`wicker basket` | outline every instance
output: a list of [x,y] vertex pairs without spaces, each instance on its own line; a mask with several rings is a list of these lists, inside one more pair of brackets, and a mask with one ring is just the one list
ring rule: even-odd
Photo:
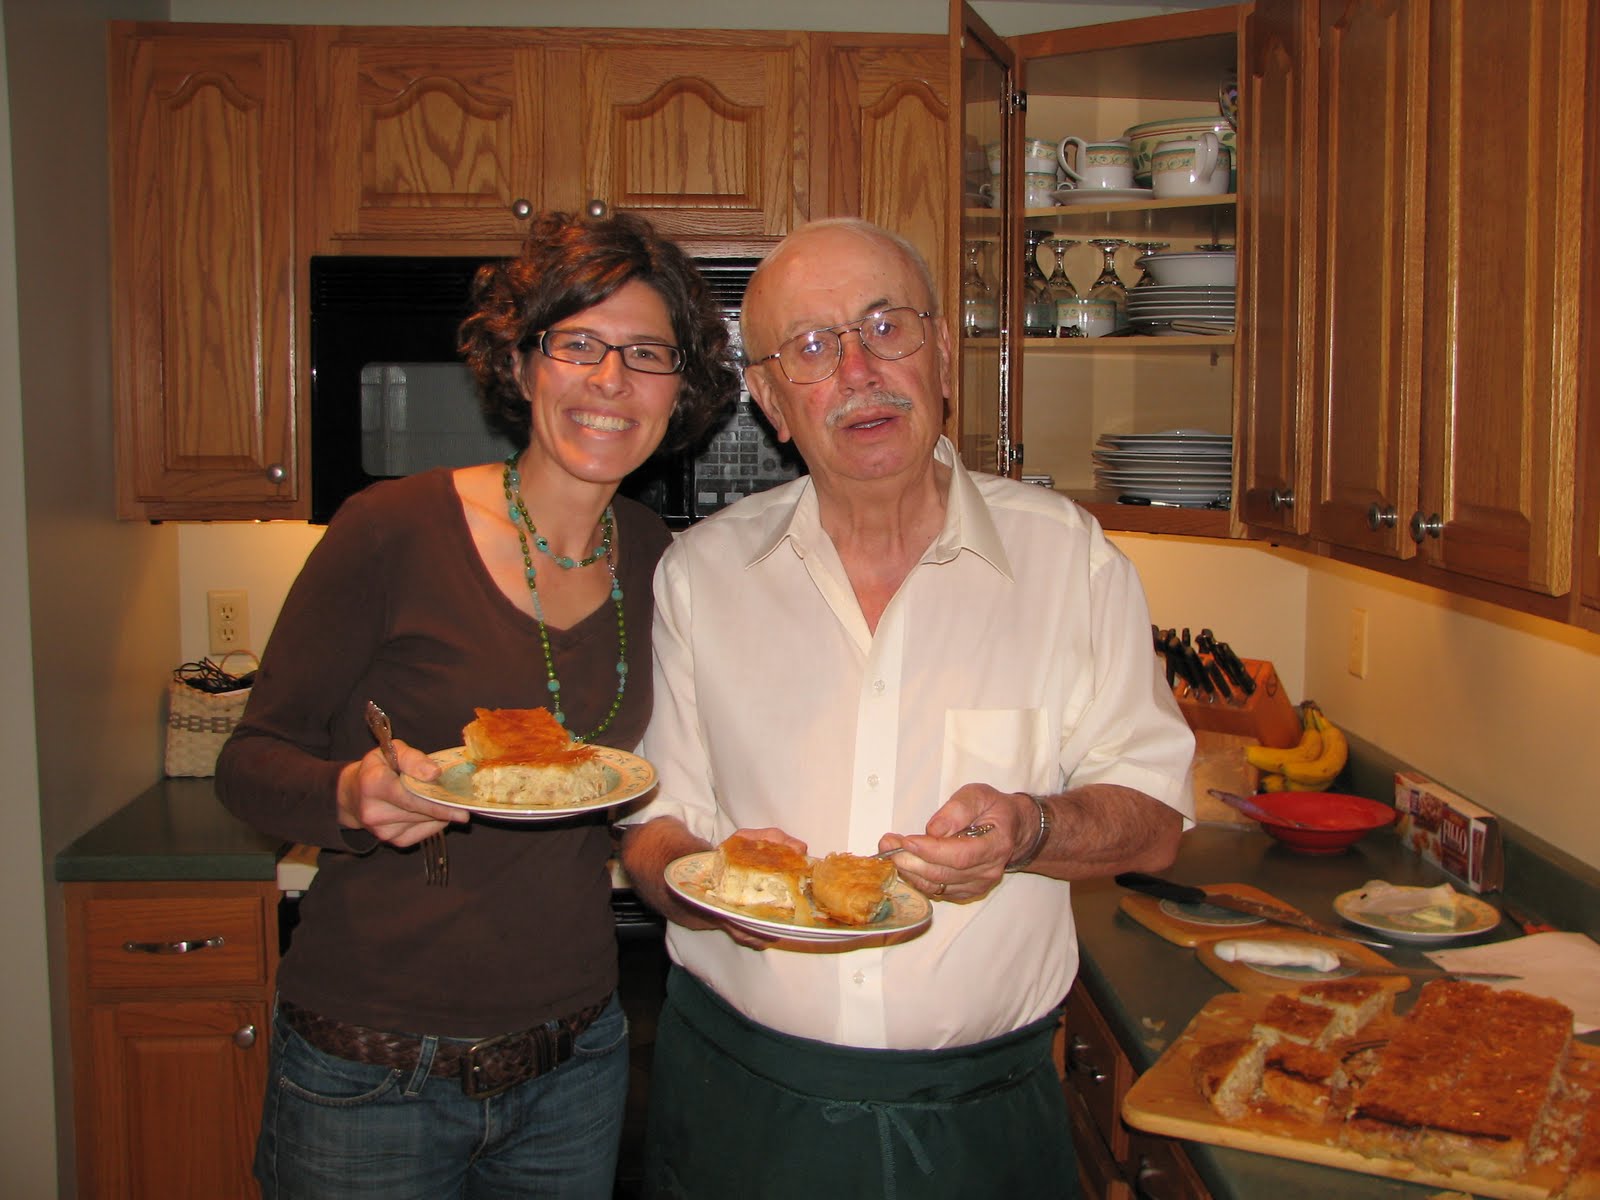
[[[220,750],[244,713],[258,660],[248,652],[232,652],[217,664],[208,659],[177,667],[168,686],[168,710],[164,773],[170,777],[203,777],[213,775]],[[243,677],[228,674],[228,662],[236,657],[249,658],[251,668]]]

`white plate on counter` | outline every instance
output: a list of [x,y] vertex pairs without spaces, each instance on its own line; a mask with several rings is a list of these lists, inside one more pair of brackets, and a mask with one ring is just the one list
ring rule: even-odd
[[1363,912],[1360,907],[1362,888],[1340,894],[1333,900],[1334,909],[1343,920],[1398,941],[1417,943],[1439,943],[1477,935],[1495,929],[1501,921],[1501,913],[1490,904],[1474,896],[1459,892],[1455,898],[1456,924],[1446,930],[1435,924],[1419,922],[1403,914],[1392,915]]

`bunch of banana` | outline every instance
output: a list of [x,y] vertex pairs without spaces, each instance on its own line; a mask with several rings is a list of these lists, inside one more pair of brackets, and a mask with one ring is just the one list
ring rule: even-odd
[[1245,748],[1246,759],[1262,772],[1260,788],[1263,792],[1299,791],[1315,791],[1325,789],[1344,767],[1348,754],[1348,745],[1344,734],[1325,717],[1313,702],[1302,704],[1303,736],[1295,746],[1284,748],[1249,746]]

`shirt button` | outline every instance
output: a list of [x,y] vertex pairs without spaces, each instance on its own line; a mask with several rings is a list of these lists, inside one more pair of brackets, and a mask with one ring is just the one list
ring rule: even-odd
[[865,976],[863,972],[858,970],[852,975],[853,982],[859,985],[864,984],[865,980]]
[[867,775],[867,782],[870,788],[876,788],[879,784],[879,776],[875,773]]
[[884,680],[880,679],[876,679],[872,684],[874,692],[881,695],[885,691],[886,685]]

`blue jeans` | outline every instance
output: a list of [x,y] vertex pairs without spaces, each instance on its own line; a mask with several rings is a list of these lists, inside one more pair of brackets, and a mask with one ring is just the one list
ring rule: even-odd
[[611,1200],[629,1075],[626,1019],[615,995],[601,1015],[576,1039],[574,1056],[558,1068],[484,1100],[468,1098],[459,1080],[351,1062],[315,1050],[275,1014],[266,1099],[254,1167],[264,1200],[336,1200],[343,1197],[381,1197],[385,1200],[540,1198]]

